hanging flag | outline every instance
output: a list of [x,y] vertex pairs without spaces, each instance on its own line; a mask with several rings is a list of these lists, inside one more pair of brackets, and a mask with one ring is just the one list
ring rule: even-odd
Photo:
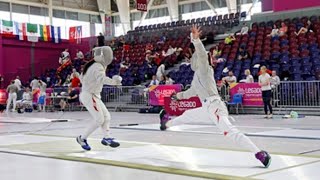
[[69,30],[69,42],[75,42],[76,38],[76,27],[70,27]]
[[38,42],[38,25],[36,24],[27,23],[27,37],[28,41],[33,42]]
[[17,39],[22,40],[26,40],[26,35],[27,37],[26,30],[26,25],[27,24],[23,23],[14,22],[15,32],[15,36],[16,34]]
[[11,21],[2,20],[1,23],[1,31],[2,29],[1,33],[4,35],[2,36],[8,36],[12,37],[13,35],[13,22]]
[[51,34],[52,42],[56,43],[60,43],[61,41],[61,29],[60,27],[52,26],[51,27]]
[[77,44],[80,44],[81,43],[82,35],[82,26],[77,26],[76,29],[76,36]]
[[49,32],[51,32],[50,25],[40,25],[40,39],[43,41],[49,41],[51,37],[51,33]]

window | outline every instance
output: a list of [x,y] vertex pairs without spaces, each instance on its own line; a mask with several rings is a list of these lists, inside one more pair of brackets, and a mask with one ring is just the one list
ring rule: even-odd
[[78,13],[76,12],[72,12],[66,11],[66,19],[74,20],[78,20]]
[[8,11],[9,12],[10,11],[10,7],[9,3],[4,2],[0,2],[0,11]]
[[29,7],[25,5],[13,4],[12,5],[12,12],[24,14],[29,14]]
[[65,17],[65,11],[57,10],[53,10],[53,17],[64,19]]

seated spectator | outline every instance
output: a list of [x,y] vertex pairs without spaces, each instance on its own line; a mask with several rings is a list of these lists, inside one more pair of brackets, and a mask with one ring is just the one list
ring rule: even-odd
[[169,77],[171,76],[167,75],[165,77],[165,84],[167,85],[171,85],[175,82]]
[[73,88],[69,86],[68,89],[67,95],[67,99],[66,100],[62,99],[61,100],[59,104],[62,112],[63,111],[64,111],[66,106],[71,104],[72,103],[78,103],[79,101],[79,91],[74,88]]
[[275,24],[274,24],[273,28],[270,34],[266,35],[268,36],[275,37],[279,36],[279,30]]
[[305,27],[301,27],[299,31],[298,32],[297,34],[295,31],[295,33],[298,37],[300,34],[304,34],[308,32],[313,32],[312,29],[310,19],[309,21],[308,19],[307,24]]
[[78,71],[77,73],[77,71],[74,67],[72,70],[72,75],[71,73],[70,79],[72,79],[76,76],[79,77],[80,75]]
[[120,63],[120,68],[128,69],[129,68],[131,64],[130,65],[130,61],[129,57],[127,57],[124,59],[126,60]]
[[166,83],[165,77],[166,76],[162,75],[159,82],[159,85],[165,85]]
[[73,88],[80,87],[80,80],[78,76],[76,74],[71,80],[71,87]]
[[241,35],[248,34],[249,28],[246,23],[243,23],[243,25],[241,29],[241,30],[235,32],[234,35],[234,36],[238,34]]
[[84,54],[82,53],[83,52],[77,49],[76,51],[77,51],[75,60],[76,59],[83,60],[84,58]]
[[233,83],[236,83],[237,81],[237,79],[234,75],[232,71],[229,71],[228,74],[229,75],[223,78],[223,82],[229,85]]
[[18,112],[22,110],[20,109],[32,108],[32,104],[33,96],[32,91],[31,93],[30,88],[26,87],[25,90],[25,91],[22,96],[22,99],[17,101],[17,104]]
[[151,83],[150,81],[149,87],[153,85],[159,85],[159,80],[158,82],[157,77],[158,76],[154,75],[152,77]]
[[279,36],[282,36],[286,34],[288,30],[288,26],[283,22],[281,24],[281,28],[279,30]]
[[277,87],[279,84],[280,86],[280,80],[279,75],[278,77],[276,71],[272,71],[272,75],[270,80],[271,88],[273,89]]
[[165,64],[161,64],[158,68],[156,73],[157,79],[158,80],[162,79],[161,78],[165,73],[165,68],[166,68]]
[[191,57],[190,53],[186,53],[184,57],[184,61],[183,59],[184,62],[181,63],[181,65],[186,64],[186,65],[190,65],[191,61],[191,59],[190,61]]
[[226,37],[224,43],[225,41],[225,44],[229,45],[233,44],[233,41],[236,40],[234,36],[232,35],[230,35]]
[[244,60],[248,58],[248,53],[244,46],[241,46],[238,53],[238,60]]
[[[71,75],[68,75],[65,80],[63,84],[63,86],[69,86],[71,82]],[[75,76],[76,76],[76,75],[75,74]]]
[[251,74],[250,70],[248,69],[245,70],[246,79],[242,80],[241,81],[241,82],[250,83],[254,83],[254,79],[252,75]]
[[173,48],[170,44],[169,47],[166,53],[164,50],[162,53],[163,58],[164,57],[169,56],[175,53],[176,52],[176,48]]

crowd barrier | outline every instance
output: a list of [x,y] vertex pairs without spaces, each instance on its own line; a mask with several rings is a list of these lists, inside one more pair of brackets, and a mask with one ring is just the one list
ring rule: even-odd
[[275,88],[273,92],[273,101],[275,105],[278,105],[284,107],[320,107],[320,81],[284,81],[280,83],[280,85]]
[[[107,86],[103,88],[101,95],[102,100],[106,105],[107,107],[116,109],[121,108],[135,108],[133,109],[147,108],[155,105],[150,100],[149,91],[155,90],[155,94],[158,99],[159,97],[159,106],[163,105],[163,98],[170,96],[171,93],[175,91],[178,92],[187,89],[188,87],[184,88],[182,85],[168,86],[169,87],[163,86],[156,86],[151,88],[147,88],[144,86],[129,86],[111,87]],[[320,81],[283,81],[277,87],[273,88],[273,96],[272,101],[275,106],[286,107],[320,107]],[[223,100],[229,102],[232,98],[232,90],[229,89],[231,87],[221,86],[217,88]],[[47,95],[54,93],[59,94],[67,91],[67,87],[55,87],[55,88],[47,90]],[[246,84],[238,83],[239,88],[234,92],[247,93],[247,89],[242,87],[253,88],[257,87],[246,86]],[[0,103],[5,105],[7,94],[3,88],[0,92]],[[18,99],[23,94],[20,91]],[[237,88],[237,86],[232,86],[231,88]],[[182,88],[176,88],[180,86]],[[252,91],[251,93],[256,93]]]

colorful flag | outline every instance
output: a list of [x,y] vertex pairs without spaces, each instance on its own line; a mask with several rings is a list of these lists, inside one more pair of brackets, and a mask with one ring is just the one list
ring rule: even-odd
[[40,25],[40,39],[43,41],[49,41],[51,37],[51,33],[49,32],[51,32],[50,25]]
[[81,43],[82,35],[82,26],[77,26],[76,29],[76,37],[75,35],[77,42],[77,44],[80,44]]
[[70,27],[69,30],[69,42],[73,42],[71,43],[75,42],[76,38],[76,27]]
[[1,23],[2,21],[1,26],[1,30],[3,31],[1,31],[4,36],[13,36],[13,22],[11,21],[2,20]]
[[26,40],[26,35],[27,37],[26,30],[26,25],[27,24],[23,23],[14,22],[15,30],[15,34],[17,38],[17,39],[22,40]]
[[28,41],[33,42],[38,42],[38,25],[36,24],[27,23],[27,37]]
[[60,27],[52,26],[51,27],[51,34],[52,42],[56,43],[60,43],[61,41],[61,29]]

